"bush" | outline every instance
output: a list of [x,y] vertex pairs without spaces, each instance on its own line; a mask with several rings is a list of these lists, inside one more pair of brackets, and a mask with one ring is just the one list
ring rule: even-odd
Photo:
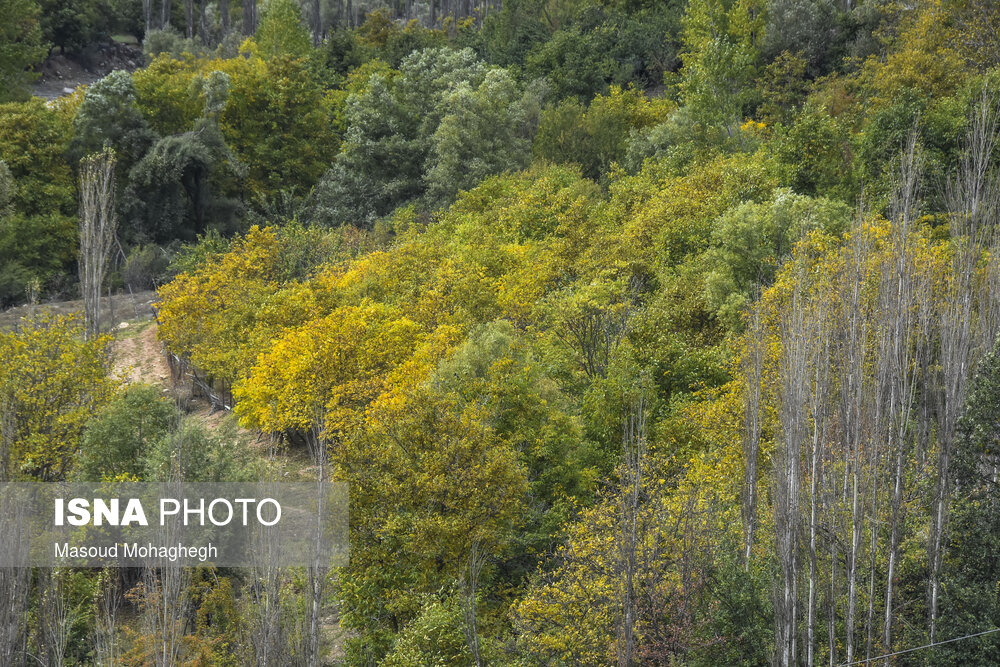
[[154,289],[170,276],[168,270],[170,259],[165,250],[155,245],[145,245],[136,247],[130,252],[123,269],[122,277],[125,285],[134,291],[140,291]]
[[175,478],[188,482],[230,482],[255,481],[259,479],[259,472],[252,452],[238,435],[232,420],[224,422],[217,431],[210,431],[200,422],[192,418],[187,418],[180,423],[179,427],[152,443],[141,459],[144,478],[150,481],[162,481]]
[[152,30],[145,37],[143,44],[143,52],[149,62],[162,53],[169,54],[172,58],[179,59],[186,53],[198,56],[203,56],[207,54],[205,47],[198,41],[182,37],[178,32],[169,27],[162,30]]
[[129,385],[88,422],[83,436],[80,455],[74,475],[80,481],[97,481],[122,475],[139,476],[142,472],[141,455],[165,437],[178,417],[177,409],[156,387],[144,384]]

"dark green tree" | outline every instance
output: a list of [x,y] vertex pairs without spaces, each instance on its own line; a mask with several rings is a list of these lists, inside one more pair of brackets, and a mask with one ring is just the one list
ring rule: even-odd
[[131,74],[122,70],[117,70],[90,86],[87,90],[74,120],[74,133],[69,152],[72,161],[76,162],[84,156],[100,150],[107,145],[114,149],[119,157],[119,169],[122,174],[142,158],[155,140],[155,135],[136,104],[136,91]]
[[164,398],[162,391],[153,385],[135,384],[126,387],[106,406],[91,418],[86,427],[82,440],[80,453],[74,473],[76,479],[83,481],[99,481],[121,475],[140,476],[143,472],[141,456],[170,432],[179,418],[178,411],[172,402]]
[[77,52],[93,42],[99,31],[103,28],[102,24],[103,9],[101,0],[41,0],[41,24],[44,38],[63,51]]
[[44,59],[47,50],[43,43],[41,26],[39,22],[39,8],[36,0],[0,0],[0,70],[0,102],[27,97],[27,85],[34,77],[27,69]]
[[[363,91],[349,95],[345,111],[347,129],[341,152],[316,189],[316,215],[327,224],[351,223],[370,226],[378,218],[389,214],[398,206],[423,195],[426,188],[424,169],[440,167],[431,183],[443,182],[454,170],[435,157],[429,165],[435,143],[448,143],[455,135],[444,130],[435,140],[435,134],[444,117],[457,113],[454,124],[461,125],[466,112],[452,107],[451,101],[458,103],[463,96],[455,91],[480,88],[488,69],[470,49],[457,50],[442,48],[416,52],[405,58],[398,73],[384,70],[373,73]],[[498,169],[509,168],[506,160]],[[451,193],[455,189],[449,184],[445,189]],[[489,157],[477,152],[477,157]]]
[[165,243],[178,238],[190,240],[205,233],[210,222],[228,232],[238,209],[238,202],[222,194],[221,181],[230,176],[239,177],[244,171],[243,166],[229,149],[218,124],[218,117],[228,97],[229,76],[221,72],[213,72],[202,81],[202,89],[206,100],[204,114],[191,131],[161,138],[130,172],[129,198],[132,226],[128,231],[130,238]]
[[[948,542],[942,580],[943,599],[941,607],[939,637],[946,639],[1000,627],[1000,482],[996,476],[1000,464],[1000,340],[990,355],[984,359],[972,383],[950,468],[953,483]],[[930,661],[933,665],[976,666],[994,665],[1000,652],[1000,633],[937,647]]]

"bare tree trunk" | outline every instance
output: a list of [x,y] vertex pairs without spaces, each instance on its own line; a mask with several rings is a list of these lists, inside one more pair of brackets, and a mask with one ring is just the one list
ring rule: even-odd
[[779,381],[778,415],[780,431],[775,460],[775,529],[776,547],[780,571],[780,585],[775,606],[777,665],[787,667],[797,664],[796,643],[798,608],[797,581],[798,577],[797,540],[801,488],[800,473],[800,456],[806,428],[804,417],[807,407],[808,358],[808,337],[802,280],[801,275],[793,288],[792,303],[780,322],[782,347]]
[[762,409],[762,388],[764,332],[759,309],[753,308],[747,334],[747,354],[744,366],[747,382],[747,393],[745,407],[744,451],[745,471],[743,507],[744,533],[745,537],[743,555],[745,567],[749,568],[757,521],[758,463],[761,433]]
[[315,554],[313,563],[308,569],[309,602],[307,612],[308,635],[307,654],[307,664],[311,667],[321,664],[321,636],[322,604],[325,592],[325,582],[329,567],[321,559],[322,549],[321,544],[326,508],[323,487],[326,477],[326,469],[328,461],[327,443],[325,437],[325,411],[320,410],[315,418],[311,436],[308,440],[310,451],[317,473],[317,515],[315,539]]
[[119,588],[120,579],[117,571],[107,569],[101,572],[99,584],[100,590],[96,604],[94,637],[95,657],[95,664],[99,667],[113,667],[120,662],[121,658],[117,651],[116,626],[121,592]]
[[[25,666],[28,655],[27,648],[30,607],[29,606],[32,572],[31,567],[0,567],[0,665]],[[0,518],[0,549],[4,562],[16,564],[28,564],[30,538],[28,534],[27,514],[33,506],[26,494],[7,487],[0,489],[6,511]]]
[[844,290],[845,326],[841,365],[841,395],[844,424],[844,449],[847,456],[846,462],[850,480],[850,546],[847,555],[847,607],[845,621],[845,660],[849,663],[855,659],[855,626],[857,603],[858,560],[864,519],[864,509],[862,505],[863,481],[861,467],[864,428],[862,424],[866,390],[865,376],[868,324],[860,291],[864,273],[864,261],[869,252],[870,237],[864,228],[863,213],[859,212],[852,245],[849,251],[848,264],[843,280]]
[[81,160],[80,177],[80,209],[79,214],[80,246],[79,272],[81,291],[83,295],[86,334],[89,339],[100,334],[100,311],[101,291],[117,227],[115,212],[115,175],[116,157],[111,149],[104,150]]
[[882,634],[883,652],[888,653],[892,647],[892,629],[894,614],[893,598],[903,521],[903,487],[908,448],[911,417],[915,400],[916,376],[919,366],[915,360],[926,347],[926,333],[928,316],[925,281],[918,282],[909,241],[913,223],[918,215],[920,166],[916,149],[917,133],[915,128],[902,158],[899,182],[894,192],[892,207],[893,231],[893,251],[887,267],[882,271],[889,276],[883,279],[880,292],[880,310],[889,316],[883,341],[880,368],[880,382],[888,391],[887,439],[889,456],[895,460],[892,483],[889,554],[886,577],[884,620]]
[[807,666],[814,667],[816,643],[815,633],[818,584],[818,570],[817,559],[818,551],[817,536],[819,523],[820,495],[822,475],[822,462],[825,456],[827,401],[829,386],[829,335],[823,303],[821,301],[812,317],[812,326],[808,328],[810,342],[813,349],[810,359],[813,380],[812,393],[810,398],[811,436],[810,469],[809,558],[807,620]]
[[939,448],[935,502],[929,548],[929,633],[931,643],[936,642],[941,570],[948,509],[950,453],[972,370],[987,347],[982,343],[995,337],[997,325],[992,303],[983,304],[985,308],[978,308],[980,298],[995,299],[995,295],[981,295],[976,280],[976,269],[984,250],[997,247],[996,218],[1000,204],[997,180],[992,176],[990,164],[997,139],[999,118],[995,101],[985,93],[971,118],[971,128],[957,174],[947,184],[946,197],[951,218],[951,236],[955,246],[952,257],[950,293],[942,300],[938,315],[939,324],[941,393],[938,424]]
[[161,11],[161,29],[165,29],[170,26],[171,8],[171,0],[162,0]]
[[243,0],[243,7],[242,26],[244,35],[253,35],[257,27],[257,13],[256,0]]
[[228,35],[230,27],[230,15],[229,0],[219,0],[219,7],[221,27],[221,33],[220,38],[223,39]]
[[463,583],[463,611],[465,619],[465,632],[468,645],[476,667],[481,667],[483,663],[481,654],[480,641],[478,630],[477,615],[479,577],[486,560],[485,555],[480,552],[478,542],[474,542],[471,548],[467,573]]
[[39,618],[41,629],[42,662],[49,667],[63,667],[71,626],[70,610],[66,598],[67,594],[63,586],[63,571],[51,568],[41,568],[39,581],[41,604]]
[[312,22],[313,44],[318,47],[322,43],[323,35],[323,31],[321,7],[321,0],[312,0],[311,6],[312,12]]
[[142,6],[145,29],[144,35],[148,35],[152,28],[152,12],[153,0],[142,0]]
[[620,498],[620,514],[621,528],[619,566],[624,582],[619,629],[618,661],[619,667],[629,667],[634,664],[637,616],[636,578],[638,565],[639,529],[643,475],[645,468],[646,438],[646,406],[644,397],[638,397],[626,416],[624,422],[622,484]]
[[[278,540],[277,534],[272,531],[258,530],[252,537],[254,547],[251,551],[253,579],[248,597],[251,603],[250,624],[250,642],[254,659],[254,664],[264,666],[280,664],[288,649],[288,639],[286,629],[287,621],[284,617],[281,601],[283,570],[277,565],[282,547]],[[270,460],[268,470],[273,471],[276,440],[272,437],[269,448]],[[268,480],[269,485],[275,482],[273,478]]]
[[185,4],[185,23],[186,35],[188,39],[192,39],[194,35],[194,0],[184,0]]

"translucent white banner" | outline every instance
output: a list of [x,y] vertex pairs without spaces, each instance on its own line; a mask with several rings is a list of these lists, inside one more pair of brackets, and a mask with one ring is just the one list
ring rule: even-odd
[[270,566],[344,566],[348,558],[348,491],[346,483],[107,483],[0,483],[0,567],[173,567],[207,565],[241,567]]

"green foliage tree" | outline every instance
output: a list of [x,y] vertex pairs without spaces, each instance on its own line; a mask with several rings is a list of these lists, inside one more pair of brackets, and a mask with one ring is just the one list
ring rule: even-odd
[[[448,41],[446,31],[425,28],[418,21],[414,20],[402,26],[384,10],[377,9],[367,15],[364,22],[357,30],[355,39],[358,45],[366,54],[366,58],[374,58],[386,63],[395,68],[400,66],[404,58],[414,52],[429,48],[445,47]],[[348,48],[345,56],[354,49]]]
[[[995,555],[1000,551],[1000,489],[994,472],[1000,460],[1000,345],[994,345],[993,352],[980,363],[968,397],[951,468],[955,491],[949,519],[948,548],[943,577],[945,594],[941,616],[941,637],[957,637],[992,629],[1000,625],[1000,593],[996,584],[1000,579],[1000,566]],[[940,648],[933,661],[935,665],[989,665],[1000,648],[1000,637],[993,635]]]
[[4,17],[0,27],[0,103],[27,97],[26,85],[34,78],[28,69],[44,59],[48,49],[44,46],[42,32],[39,21],[40,12],[36,0],[4,0],[0,5],[0,16]]
[[451,665],[469,667],[476,664],[466,636],[467,621],[458,594],[444,592],[427,595],[418,617],[408,625],[381,664],[391,667],[403,667],[407,665]]
[[761,48],[761,56],[765,62],[773,61],[781,53],[801,54],[811,78],[826,74],[838,64],[834,60],[839,45],[841,29],[838,8],[832,0],[774,0],[767,6],[767,18]]
[[754,300],[756,290],[765,288],[773,282],[779,268],[796,243],[810,232],[817,231],[836,237],[848,230],[852,210],[845,204],[823,198],[814,199],[783,189],[777,191],[770,202],[743,204],[727,212],[712,227],[712,246],[703,256],[705,272],[705,299],[707,307],[732,330],[739,330],[746,306]]
[[539,96],[532,91],[522,92],[514,79],[506,70],[496,69],[487,73],[476,90],[466,84],[454,87],[440,102],[448,110],[431,137],[431,147],[425,167],[428,200],[441,205],[450,203],[460,190],[470,189],[488,176],[509,171],[519,171],[529,165],[531,140],[536,126],[540,104]]
[[59,109],[49,107],[38,98],[28,102],[0,105],[0,158],[9,168],[9,198],[0,218],[0,304],[23,300],[30,290],[40,296],[43,291],[60,292],[69,288],[68,274],[76,255],[76,224],[71,216],[76,210],[76,197],[72,174],[64,158],[71,130],[65,114]]
[[608,3],[582,3],[571,19],[559,27],[549,39],[537,45],[527,54],[524,66],[529,77],[544,77],[551,83],[556,100],[574,96],[586,103],[596,94],[606,93],[610,86],[626,87],[632,85],[642,90],[654,89],[662,84],[664,75],[675,67],[679,48],[679,31],[682,2],[662,2],[627,10],[613,7]]
[[74,160],[98,151],[107,145],[114,149],[119,157],[119,172],[125,173],[144,156],[156,138],[148,123],[137,106],[137,94],[131,74],[123,70],[117,70],[87,88],[74,120],[73,139],[69,148],[70,157]]
[[229,75],[216,71],[202,79],[205,101],[203,115],[189,132],[161,138],[129,172],[131,207],[134,212],[130,220],[130,239],[166,243],[174,239],[192,240],[206,232],[210,223],[224,231],[233,228],[237,202],[221,193],[225,177],[238,177],[244,173],[244,167],[227,146],[218,123],[218,116],[225,105],[229,89]]
[[822,106],[814,103],[807,103],[799,113],[793,115],[790,126],[776,132],[771,148],[786,172],[785,178],[795,192],[810,195],[824,195],[852,202],[855,195],[852,136],[848,118],[834,117]]
[[339,145],[337,118],[340,112],[340,100],[326,90],[326,84],[309,60],[282,55],[266,60],[245,53],[226,62],[225,72],[230,76],[229,97],[219,115],[219,124],[227,144],[246,168],[246,183],[251,201],[260,197],[272,197],[283,189],[302,195],[312,188],[330,165]]
[[209,430],[196,417],[182,420],[160,438],[152,441],[139,457],[143,479],[147,481],[224,482],[248,482],[260,480],[261,471],[256,458],[232,420],[215,430]]
[[311,38],[303,20],[299,3],[294,0],[272,0],[267,3],[260,23],[254,36],[259,53],[266,59],[282,56],[294,58],[308,58],[313,50]]
[[526,143],[533,132],[539,95],[533,91],[523,92],[508,73],[490,70],[470,49],[456,50],[442,48],[418,51],[405,58],[398,73],[383,70],[372,73],[363,89],[348,96],[345,112],[347,128],[341,152],[315,193],[315,215],[328,224],[350,223],[366,227],[401,205],[423,196],[429,190],[429,201],[435,204],[445,203],[461,188],[470,186],[485,176],[526,165]]
[[500,66],[520,65],[526,61],[528,53],[537,45],[545,42],[550,34],[549,28],[543,23],[543,9],[541,0],[512,0],[502,4],[499,12],[492,12],[484,22],[479,39],[479,49],[485,59]]
[[65,51],[77,52],[92,43],[101,29],[105,12],[109,11],[104,0],[41,0],[41,25],[45,40]]
[[[352,497],[358,510],[351,515],[353,559],[337,581],[343,605],[342,623],[360,633],[347,641],[348,659],[359,660],[365,655],[381,657],[387,653],[400,630],[415,622],[418,627],[427,623],[424,606],[428,597],[466,572],[473,549],[492,558],[506,551],[525,500],[525,473],[513,448],[499,440],[471,407],[463,410],[449,399],[420,391],[407,397],[382,418],[373,420],[367,432],[333,451],[336,468],[352,485]],[[370,502],[376,495],[389,493],[399,500],[386,512]],[[455,628],[437,626],[434,632],[454,643]],[[414,636],[409,650],[433,650],[433,646]],[[396,563],[390,571],[384,567],[387,557]],[[482,573],[484,584],[490,575]]]
[[756,90],[752,83],[757,77],[760,43],[764,35],[763,16],[763,4],[758,0],[692,0],[688,5],[683,21],[683,76],[680,83],[680,92],[683,103],[691,107],[692,115],[705,131],[718,126],[731,137],[756,101]]
[[139,479],[143,473],[143,456],[174,429],[179,419],[178,410],[159,388],[151,385],[137,384],[125,388],[112,398],[108,404],[88,420],[81,442],[80,453],[72,472],[77,480],[94,482],[119,478]]
[[631,133],[656,124],[664,119],[673,104],[660,100],[650,100],[641,91],[612,88],[608,95],[598,95],[586,109],[577,101],[568,99],[543,111],[533,148],[535,156],[555,162],[579,164],[585,177],[597,180],[606,174],[612,163],[624,163],[627,154]]

